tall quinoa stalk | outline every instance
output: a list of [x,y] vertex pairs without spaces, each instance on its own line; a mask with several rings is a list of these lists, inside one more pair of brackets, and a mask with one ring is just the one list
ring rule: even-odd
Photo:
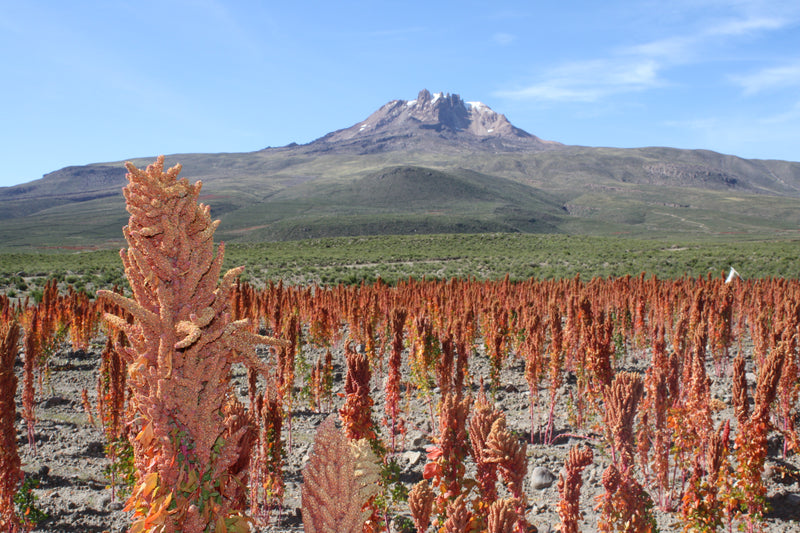
[[578,523],[580,519],[580,490],[583,482],[581,476],[582,470],[593,462],[593,450],[587,446],[581,447],[577,445],[571,448],[564,468],[559,477],[557,485],[560,497],[558,505],[558,511],[561,522],[561,533],[579,533]]
[[219,283],[224,248],[221,244],[215,257],[213,235],[219,221],[211,222],[210,208],[197,202],[202,183],[191,184],[185,179],[178,180],[180,164],[164,172],[162,155],[144,171],[127,162],[129,184],[123,189],[131,219],[123,231],[129,247],[119,252],[133,293],[133,300],[109,291],[97,291],[100,296],[133,316],[133,323],[118,315],[106,314],[104,320],[125,333],[131,345],[117,347],[127,366],[136,436],[133,442],[137,479],[126,509],[134,511],[132,531],[186,532],[215,531],[248,531],[248,519],[245,514],[248,468],[253,426],[231,391],[230,368],[235,361],[265,372],[253,349],[255,344],[277,344],[277,340],[252,334],[247,320],[232,321],[229,306],[231,287],[243,268],[229,270]]
[[14,363],[18,354],[18,343],[20,335],[19,325],[16,321],[5,323],[0,318],[0,531],[8,531],[13,532],[22,530],[22,522],[15,511],[14,498],[23,476],[17,445],[15,422],[16,414],[15,394],[17,389],[18,380],[14,372]]

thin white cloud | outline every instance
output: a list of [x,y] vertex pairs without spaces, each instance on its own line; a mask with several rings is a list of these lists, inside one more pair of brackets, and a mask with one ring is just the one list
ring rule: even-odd
[[[240,10],[236,8],[234,4],[218,0],[179,0],[186,7],[186,24],[195,24],[204,30],[199,32],[198,39],[210,44],[214,44],[215,48],[226,49],[235,57],[257,61],[262,60],[265,56],[263,41],[263,34],[269,32],[274,23],[270,18],[268,12],[257,9]],[[258,28],[261,33],[252,30],[254,21],[258,21]]]
[[781,29],[791,24],[794,19],[787,18],[752,16],[715,22],[695,33],[677,35],[625,48],[620,52],[628,54],[649,57],[663,61],[670,64],[683,64],[696,61],[702,58],[705,47],[714,44],[724,43],[731,39],[749,34]]
[[788,108],[785,112],[779,113],[763,118],[761,122],[767,125],[771,125],[791,123],[800,123],[800,100],[798,100],[792,107]]
[[551,70],[545,75],[543,80],[523,88],[500,91],[496,92],[498,96],[516,99],[530,99],[552,101],[594,102],[609,95],[639,91],[657,86],[661,83],[658,78],[658,66],[656,62],[648,59],[615,58],[599,60],[570,63]]
[[753,157],[761,159],[781,159],[791,161],[800,161],[800,152],[793,141],[800,122],[800,101],[783,113],[767,117],[757,118],[737,114],[722,116],[713,116],[682,120],[668,121],[663,124],[675,130],[686,147],[706,147],[722,153],[734,154],[743,157]]
[[757,16],[743,19],[725,21],[711,27],[702,34],[708,36],[736,36],[743,35],[754,32],[774,30],[782,28],[790,23],[789,19],[774,17],[764,17]]
[[706,117],[704,118],[698,118],[683,120],[675,120],[665,121],[664,125],[669,127],[686,130],[707,131],[718,131],[720,128],[720,119],[713,117]]
[[620,51],[623,54],[635,56],[647,57],[657,60],[672,63],[685,62],[689,51],[695,43],[695,39],[687,36],[674,36],[625,48]]
[[498,45],[505,46],[511,44],[515,40],[516,36],[511,34],[502,32],[499,32],[492,35],[492,41]]
[[[745,3],[747,13],[736,18],[710,20],[697,31],[678,34],[631,46],[622,47],[610,52],[607,57],[585,61],[571,62],[548,70],[538,80],[524,87],[497,91],[496,95],[503,97],[543,101],[580,102],[595,102],[606,97],[669,85],[664,73],[671,67],[708,61],[707,51],[710,47],[736,43],[737,39],[750,35],[782,29],[797,22],[797,17],[793,15],[777,16],[764,16],[756,11],[751,3]],[[800,64],[785,68],[767,70],[750,76],[735,78],[748,92],[756,92],[767,86],[781,84],[794,84],[800,75]]]
[[601,98],[604,94],[599,89],[591,88],[574,88],[561,85],[557,82],[550,81],[533,85],[519,89],[497,91],[494,95],[514,99],[520,99],[544,101],[565,102],[594,102]]
[[751,96],[766,91],[777,89],[783,89],[789,87],[800,87],[800,58],[793,63],[768,68],[746,75],[731,76],[730,79],[736,84],[742,87],[745,95]]
[[428,31],[427,28],[423,26],[409,26],[411,27],[392,28],[388,29],[372,30],[364,32],[362,34],[371,37],[405,37]]

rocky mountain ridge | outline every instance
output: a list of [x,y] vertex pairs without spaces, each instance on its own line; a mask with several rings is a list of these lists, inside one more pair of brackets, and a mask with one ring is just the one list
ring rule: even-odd
[[[167,165],[182,164],[182,178],[204,181],[202,201],[212,206],[212,215],[222,220],[220,236],[230,242],[380,234],[512,232],[684,237],[742,235],[760,239],[780,235],[795,235],[800,224],[800,162],[749,160],[716,152],[653,147],[628,149],[569,146],[540,138],[521,129],[483,103],[463,100],[458,94],[433,93],[423,89],[414,100],[391,100],[363,120],[303,145],[294,144],[244,153],[168,154]],[[117,246],[127,217],[121,190],[126,182],[123,161],[66,167],[29,183],[0,189],[0,248]],[[155,161],[155,156],[131,160],[141,168]]]
[[411,146],[434,149],[443,144],[454,146],[483,146],[490,149],[508,151],[552,149],[563,145],[553,141],[546,141],[511,124],[505,115],[497,113],[484,103],[475,101],[465,102],[458,94],[432,93],[424,88],[414,100],[392,100],[373,113],[366,119],[350,127],[332,132],[308,144],[309,150],[344,150],[361,148],[366,151],[404,149]]

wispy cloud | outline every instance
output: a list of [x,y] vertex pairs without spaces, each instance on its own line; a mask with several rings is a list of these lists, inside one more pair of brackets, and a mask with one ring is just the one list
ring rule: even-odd
[[738,36],[761,31],[766,31],[779,29],[790,23],[790,19],[778,17],[769,17],[756,16],[752,17],[724,21],[710,27],[700,35],[711,36]]
[[786,110],[786,111],[769,116],[762,119],[762,123],[768,125],[794,123],[795,126],[800,125],[800,99],[794,105]]
[[499,32],[492,35],[492,41],[497,44],[503,46],[509,45],[515,40],[516,36],[511,34],[502,32]]
[[742,157],[781,159],[793,161],[800,161],[800,154],[793,140],[800,122],[800,100],[784,112],[756,119],[746,114],[727,114],[723,116],[708,116],[684,120],[666,121],[663,125],[674,129],[687,147],[707,147],[723,153],[735,154]]
[[657,86],[661,83],[658,77],[658,66],[656,62],[648,59],[615,58],[569,63],[553,69],[546,73],[542,81],[522,88],[496,92],[498,96],[516,99],[529,99],[553,101],[595,102],[608,95],[638,91]]
[[696,39],[690,36],[674,36],[623,48],[617,52],[621,54],[634,56],[647,57],[661,62],[672,63],[681,63],[687,60],[691,49],[696,44]]
[[[671,83],[667,77],[669,68],[708,61],[707,51],[711,48],[735,43],[741,37],[784,28],[796,22],[796,16],[764,16],[751,10],[752,6],[748,3],[748,13],[737,17],[709,19],[708,23],[700,25],[698,31],[678,33],[648,42],[611,49],[605,57],[582,61],[573,61],[548,69],[534,82],[524,86],[497,91],[496,96],[538,101],[585,102],[595,102],[606,97],[665,86]],[[786,67],[770,69],[748,76],[736,78],[737,82],[750,92],[755,92],[773,84],[793,84],[800,80],[800,63]]]
[[800,58],[794,62],[779,66],[771,67],[746,75],[736,75],[730,77],[731,81],[742,87],[745,95],[751,96],[765,91],[790,87],[800,87]]
[[371,30],[363,32],[364,35],[371,37],[406,37],[428,31],[426,27],[422,26],[412,26],[406,27]]
[[708,131],[718,131],[720,128],[720,120],[715,117],[704,117],[702,118],[697,118],[685,120],[673,120],[665,121],[663,125],[670,127],[685,130]]
[[756,33],[780,29],[792,23],[792,18],[751,16],[742,18],[714,21],[697,32],[670,36],[665,38],[621,49],[621,53],[649,57],[673,64],[682,64],[696,61],[703,56],[702,52],[707,46],[724,43],[734,38]]

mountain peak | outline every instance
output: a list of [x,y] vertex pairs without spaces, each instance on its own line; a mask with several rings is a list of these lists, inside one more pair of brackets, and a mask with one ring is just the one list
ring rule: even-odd
[[[494,111],[486,104],[476,101],[465,102],[460,95],[441,92],[433,93],[423,88],[414,100],[393,100],[384,105],[364,120],[348,128],[332,132],[311,144],[316,148],[333,149],[359,146],[366,151],[387,151],[396,148],[406,149],[414,145],[432,149],[442,143],[461,146],[468,145],[474,147],[478,145],[494,150],[542,149],[561,145],[543,140],[511,124],[505,116]],[[377,148],[374,143],[381,143]]]

